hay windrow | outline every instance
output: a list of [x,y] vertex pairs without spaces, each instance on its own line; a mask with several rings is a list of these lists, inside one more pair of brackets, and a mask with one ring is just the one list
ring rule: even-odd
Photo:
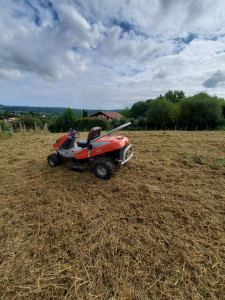
[[54,168],[48,167],[46,159],[54,142],[61,134],[37,135],[15,135],[9,139],[0,141],[1,158],[0,163],[0,227],[0,294],[3,299],[223,299],[225,293],[224,286],[225,237],[224,233],[225,167],[225,132],[156,132],[123,132],[119,133],[129,137],[134,146],[135,156],[123,168],[119,169],[111,180],[105,181],[97,179],[92,173],[78,173],[70,171],[65,165]]

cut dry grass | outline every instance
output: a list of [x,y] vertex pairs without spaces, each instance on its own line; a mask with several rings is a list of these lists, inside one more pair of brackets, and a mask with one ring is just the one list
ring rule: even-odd
[[15,135],[9,139],[0,141],[1,158],[0,163],[0,210],[0,294],[3,299],[224,299],[224,282],[225,238],[224,234],[225,166],[225,132],[164,132],[121,132],[128,137],[133,144],[135,153],[131,161],[118,171],[111,180],[105,181],[98,179],[91,173],[77,173],[70,170],[64,165],[54,168],[48,166],[46,158],[53,143],[61,134],[39,135]]

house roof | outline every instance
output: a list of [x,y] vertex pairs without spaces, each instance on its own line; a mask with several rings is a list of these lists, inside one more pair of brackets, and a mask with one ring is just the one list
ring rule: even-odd
[[19,120],[19,118],[13,117],[12,118],[8,118],[8,121],[15,121]]
[[100,114],[103,114],[109,118],[113,118],[111,119],[115,118],[119,120],[124,116],[120,114],[121,113],[110,111],[100,111],[96,113],[91,115],[92,116],[96,116]]

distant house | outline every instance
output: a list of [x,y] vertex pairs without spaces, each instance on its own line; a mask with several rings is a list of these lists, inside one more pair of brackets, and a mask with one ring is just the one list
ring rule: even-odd
[[124,116],[117,112],[109,111],[100,111],[96,113],[91,115],[90,117],[93,117],[106,119],[110,121],[115,118],[115,119],[119,120],[124,117]]
[[17,118],[9,118],[7,121],[11,123],[21,120]]
[[20,120],[19,118],[13,117],[6,120],[7,125],[8,124],[13,123]]

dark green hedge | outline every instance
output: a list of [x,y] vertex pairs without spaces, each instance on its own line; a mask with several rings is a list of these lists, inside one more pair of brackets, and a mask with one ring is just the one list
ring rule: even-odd
[[102,130],[109,130],[109,122],[107,120],[98,118],[81,118],[77,120],[76,120],[74,124],[75,129],[77,129],[79,131],[88,131],[92,128],[98,126],[102,128]]

